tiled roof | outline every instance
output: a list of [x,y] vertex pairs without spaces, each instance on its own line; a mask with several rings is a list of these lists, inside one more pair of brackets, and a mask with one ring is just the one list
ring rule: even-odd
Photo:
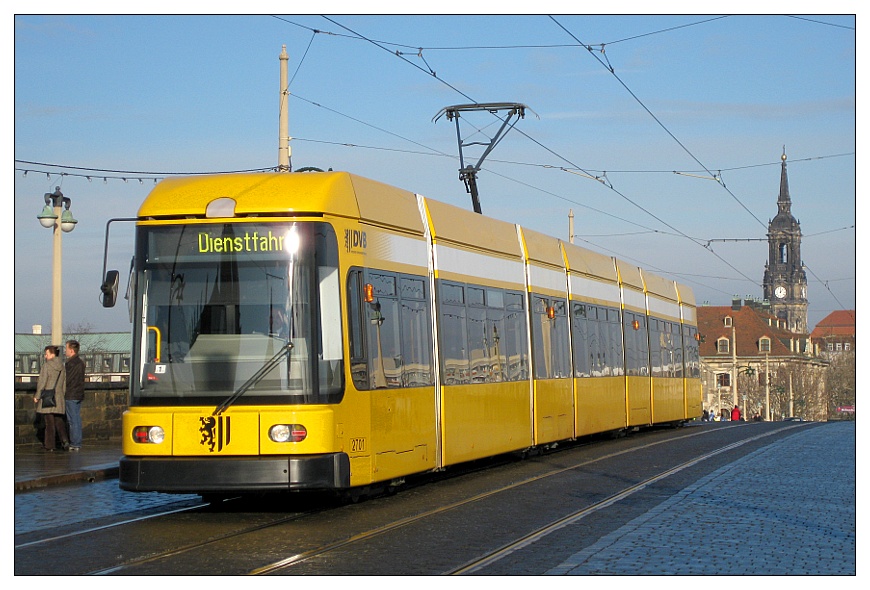
[[[700,345],[700,353],[701,357],[731,356],[731,350],[726,354],[717,352],[717,341],[723,337],[732,339],[732,327],[726,327],[724,321],[727,316],[732,317],[732,324],[736,333],[736,354],[741,357],[765,355],[759,349],[759,340],[766,335],[771,341],[770,356],[786,356],[795,354],[783,341],[787,342],[793,339],[802,340],[807,338],[807,334],[796,334],[775,326],[776,318],[745,305],[736,310],[729,306],[702,306],[697,308],[698,329],[703,339]],[[768,318],[774,322],[774,326],[768,325]]]
[[856,336],[856,319],[855,310],[838,310],[831,313],[818,323],[811,334],[812,337],[820,339],[833,336]]

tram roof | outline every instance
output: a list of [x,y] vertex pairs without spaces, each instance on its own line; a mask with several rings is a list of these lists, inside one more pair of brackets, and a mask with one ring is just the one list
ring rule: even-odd
[[204,217],[209,204],[220,198],[229,198],[235,201],[234,211],[236,216],[269,214],[284,215],[326,214],[368,221],[380,225],[399,228],[423,234],[423,227],[414,193],[346,172],[308,172],[304,173],[256,173],[211,175],[172,178],[160,182],[146,198],[138,212],[139,218],[162,218],[176,216],[189,216]]
[[[420,235],[424,232],[416,195],[409,191],[347,172],[308,172],[304,173],[266,172],[169,178],[159,183],[146,198],[138,212],[139,218],[148,219],[192,217],[203,218],[210,203],[221,198],[233,199],[235,216],[258,215],[330,215],[363,221]],[[486,217],[427,197],[426,202],[435,239],[514,256],[520,255],[515,225]],[[613,281],[617,278],[614,258],[523,228],[530,259],[556,265],[564,264],[559,247],[561,242],[570,271]],[[639,268],[616,259],[622,283],[642,290],[645,283],[648,291],[672,300],[679,298],[684,304],[695,305],[691,289],[650,273],[642,273]]]

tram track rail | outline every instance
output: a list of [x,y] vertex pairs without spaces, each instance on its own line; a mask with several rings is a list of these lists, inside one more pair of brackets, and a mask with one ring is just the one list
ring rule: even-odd
[[[607,454],[566,467],[554,470],[482,493],[457,502],[439,507],[335,542],[252,570],[248,575],[263,575],[276,573],[302,563],[356,543],[362,543],[372,538],[450,511],[541,480],[620,456],[649,449],[656,446],[707,434],[709,430],[653,442]],[[705,453],[626,488],[602,501],[572,513],[499,548],[495,551],[480,556],[454,569],[442,573],[446,575],[461,575],[475,572],[504,557],[545,537],[555,531],[584,518],[590,514],[611,506],[655,483],[718,455],[738,448],[742,446],[803,425],[796,425],[779,430],[764,433],[726,445],[710,452]]]
[[[321,539],[313,545],[265,564],[222,573],[258,575],[306,573],[302,566],[316,562],[322,563],[341,551],[366,551],[366,545],[417,525],[425,525],[427,521],[436,522],[439,517],[461,509],[469,509],[505,494],[541,483],[548,479],[614,460],[623,459],[667,444],[683,442],[726,430],[722,427],[714,430],[694,429],[690,432],[646,442],[576,461],[482,491],[462,497],[427,510],[379,523],[375,526],[338,531],[334,537]],[[479,572],[491,564],[546,537],[562,528],[616,504],[653,485],[714,457],[777,434],[782,434],[805,425],[797,424],[759,433],[703,452],[680,463],[650,474],[640,481],[634,482],[610,493],[607,498],[584,506],[534,529],[528,529],[515,538],[496,547],[455,561],[458,565],[437,573],[445,575],[461,575]],[[305,525],[308,518],[321,514],[329,515],[330,508],[320,507],[274,518],[257,524],[214,534],[201,540],[184,542],[168,549],[126,559],[121,563],[91,569],[85,573],[89,575],[133,574],[157,566],[171,574],[174,559],[187,555],[189,560],[196,550],[226,551],[226,547],[245,545],[247,537],[253,547],[257,534],[272,530],[280,535],[282,526]],[[147,521],[202,511],[203,505],[172,510],[22,544],[16,546],[16,561],[19,550],[36,549],[50,550],[54,544],[79,538],[86,543],[87,536]],[[356,506],[347,506],[350,510],[365,509],[367,502]],[[547,453],[544,457],[559,457],[561,452]],[[575,448],[594,449],[595,444]],[[492,470],[483,470],[477,473],[488,474]],[[725,427],[738,429],[747,425]],[[437,482],[422,487],[438,486]],[[229,507],[232,503],[228,501],[222,505]]]
[[192,512],[197,510],[201,510],[204,506],[188,506],[186,507],[173,509],[154,513],[138,517],[127,519],[103,525],[90,527],[75,531],[22,543],[14,546],[15,550],[46,544],[66,539],[69,539],[117,527],[128,525],[132,523],[139,522],[185,512]]
[[710,452],[705,453],[626,488],[602,501],[574,512],[497,549],[485,555],[480,556],[458,568],[443,573],[449,575],[460,575],[474,573],[518,550],[533,544],[564,527],[573,524],[594,513],[609,507],[650,486],[655,483],[718,455],[784,431],[803,426],[795,425],[778,431],[762,433],[753,437],[732,443]]

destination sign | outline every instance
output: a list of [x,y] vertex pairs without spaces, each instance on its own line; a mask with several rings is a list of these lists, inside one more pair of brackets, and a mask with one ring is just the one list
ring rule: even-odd
[[147,258],[151,263],[169,260],[220,259],[229,255],[241,255],[267,258],[285,257],[298,251],[300,244],[300,237],[303,233],[297,224],[278,224],[223,223],[212,225],[205,224],[153,227],[141,228],[146,235],[147,251]]
[[207,232],[198,232],[198,249],[199,253],[240,252],[272,252],[284,250],[284,234],[273,234],[272,229],[264,231],[255,230],[251,232],[246,231],[243,235],[232,237],[214,236]]

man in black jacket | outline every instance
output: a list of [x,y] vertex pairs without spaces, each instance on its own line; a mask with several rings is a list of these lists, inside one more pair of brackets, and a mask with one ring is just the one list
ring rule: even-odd
[[66,416],[69,428],[70,445],[69,451],[80,451],[82,443],[82,426],[80,410],[84,395],[85,364],[79,356],[79,342],[75,340],[68,340],[65,347],[66,359],[65,367],[66,371]]

